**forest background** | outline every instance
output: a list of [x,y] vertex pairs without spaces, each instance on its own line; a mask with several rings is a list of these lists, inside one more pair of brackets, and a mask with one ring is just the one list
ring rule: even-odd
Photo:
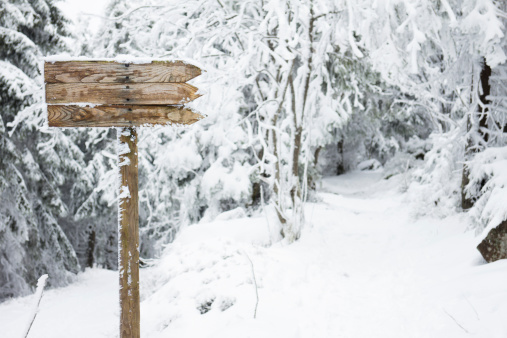
[[116,152],[116,130],[103,128],[58,130],[48,128],[42,91],[41,65],[44,56],[60,54],[101,58],[122,55],[186,59],[206,70],[206,74],[192,81],[205,94],[193,106],[209,116],[190,128],[145,128],[140,132],[140,206],[141,256],[146,265],[186,226],[199,222],[253,215],[266,206],[274,208],[279,231],[272,241],[296,242],[305,224],[304,203],[317,197],[313,193],[322,176],[341,174],[349,170],[384,167],[385,179],[402,174],[421,214],[443,216],[467,210],[478,237],[483,237],[506,218],[507,147],[505,138],[506,86],[502,83],[507,79],[505,26],[507,5],[503,1],[483,0],[393,1],[309,0],[199,0],[177,1],[145,0],[113,0],[108,4],[99,25],[90,28],[87,17],[72,26],[52,0],[12,0],[0,2],[0,258],[0,300],[30,293],[40,275],[50,273],[50,286],[62,286],[73,281],[77,272],[89,266],[117,269]]

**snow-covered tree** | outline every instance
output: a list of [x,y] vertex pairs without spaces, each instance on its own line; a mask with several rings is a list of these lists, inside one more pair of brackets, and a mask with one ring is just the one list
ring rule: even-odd
[[51,285],[64,285],[80,267],[73,247],[59,224],[61,219],[65,219],[68,210],[62,191],[80,189],[79,178],[83,163],[81,150],[73,144],[69,135],[60,132],[40,131],[45,119],[42,103],[42,79],[39,67],[42,55],[59,51],[63,46],[62,37],[68,34],[65,28],[66,23],[52,1],[37,0],[31,1],[20,0],[16,1],[1,1],[0,6],[0,93],[0,209],[0,299],[28,293],[35,284],[40,275],[49,273]]
[[[302,203],[306,197],[308,180],[315,172],[315,150],[334,141],[334,132],[357,110],[363,109],[359,97],[369,97],[359,92],[358,84],[366,81],[361,72],[346,68],[357,58],[358,48],[348,42],[347,21],[343,19],[343,9],[330,1],[227,1],[205,0],[161,2],[119,1],[111,3],[108,19],[99,35],[101,48],[94,49],[98,56],[121,54],[162,57],[187,58],[200,61],[207,72],[198,85],[210,91],[195,104],[209,117],[188,130],[158,129],[142,138],[141,167],[149,177],[156,177],[160,180],[141,179],[141,191],[148,214],[144,222],[146,232],[158,233],[164,224],[164,233],[175,230],[177,225],[215,217],[219,213],[239,206],[245,207],[259,202],[261,189],[273,198],[282,226],[282,235],[292,239],[297,238],[303,221]],[[365,85],[363,89],[376,90]]]
[[[486,162],[491,161],[492,151],[483,156],[477,154],[488,148],[504,145],[504,114],[502,101],[505,96],[500,79],[506,58],[505,27],[505,2],[490,0],[454,0],[422,1],[374,1],[357,1],[348,3],[351,30],[358,36],[353,43],[366,49],[373,65],[388,83],[395,84],[411,97],[407,104],[419,106],[434,120],[433,129],[444,134],[433,136],[434,148],[430,153],[423,171],[417,171],[416,179],[428,188],[423,191],[417,190],[422,202],[443,209],[460,206],[468,210],[476,200],[481,199],[480,210],[487,202],[481,196],[490,194],[493,185],[485,182],[490,175],[485,173],[484,156],[489,158]],[[489,222],[491,216],[484,215],[483,220],[476,223],[480,229],[483,222]],[[474,209],[473,214],[483,213]],[[455,175],[463,169],[463,175]]]
[[[389,92],[379,76],[372,72],[350,30],[349,12],[346,5],[324,0],[292,1],[227,1],[205,0],[156,2],[116,0],[110,4],[104,26],[93,43],[95,56],[111,56],[119,54],[190,59],[199,61],[207,74],[195,80],[201,88],[207,88],[208,93],[194,104],[209,117],[186,130],[156,129],[142,132],[141,141],[141,227],[144,239],[143,252],[147,253],[154,239],[169,240],[181,224],[213,219],[221,212],[238,207],[247,208],[258,203],[262,192],[273,201],[279,217],[282,235],[292,240],[297,238],[304,220],[302,204],[318,176],[316,168],[319,150],[327,145],[339,143],[345,133],[359,137],[358,129],[369,130],[363,141],[368,149],[379,148],[378,153],[389,154],[392,135],[383,137],[383,130],[401,121],[396,112],[403,110],[408,124],[419,119],[421,126],[428,122],[419,113],[411,115],[409,110],[385,98]],[[384,127],[370,127],[360,118],[346,130],[350,116],[361,112],[370,116],[369,120],[390,120]],[[398,88],[394,90],[399,97],[406,95]]]
[[[303,220],[302,203],[317,176],[320,149],[336,148],[342,164],[335,165],[338,172],[351,167],[363,158],[374,157],[385,163],[397,151],[414,147],[413,134],[423,139],[432,131],[448,132],[464,126],[463,119],[473,121],[477,117],[479,73],[482,58],[492,64],[501,63],[504,57],[500,41],[502,36],[497,4],[491,0],[441,1],[309,1],[225,1],[207,0],[155,2],[117,0],[110,4],[109,17],[98,37],[97,55],[133,54],[140,56],[187,58],[199,61],[208,72],[202,79],[196,79],[200,87],[210,91],[195,105],[210,116],[189,130],[158,129],[143,138],[141,191],[146,213],[141,223],[147,238],[166,238],[175,232],[179,224],[212,219],[222,211],[254,205],[262,191],[274,201],[284,237],[297,239]],[[476,140],[471,134],[478,127],[449,134]],[[354,148],[355,158],[343,159],[348,147]],[[174,149],[188,149],[183,156]],[[156,176],[158,180],[145,179]]]

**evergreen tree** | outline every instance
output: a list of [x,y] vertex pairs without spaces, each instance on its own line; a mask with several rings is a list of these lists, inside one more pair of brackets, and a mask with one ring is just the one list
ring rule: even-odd
[[45,119],[42,101],[42,89],[43,83],[39,67],[42,56],[60,51],[64,46],[63,38],[68,35],[65,20],[51,0],[13,0],[0,2],[0,214],[0,299],[28,293],[42,274],[49,273],[52,286],[65,285],[80,268],[74,249],[61,227],[59,219],[69,214],[63,191],[79,191],[82,187],[81,171],[84,164],[82,151],[72,143],[70,131],[65,133],[45,129],[41,132]]

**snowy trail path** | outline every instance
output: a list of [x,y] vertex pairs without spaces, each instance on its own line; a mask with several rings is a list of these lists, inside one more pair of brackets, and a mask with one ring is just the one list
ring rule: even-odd
[[[466,218],[462,215],[440,219],[425,217],[417,219],[404,194],[399,193],[399,184],[381,180],[381,173],[353,173],[324,180],[320,195],[324,203],[315,205],[307,213],[315,227],[296,244],[290,248],[300,261],[307,260],[302,266],[305,276],[313,286],[304,288],[313,292],[305,296],[305,301],[315,304],[311,311],[321,312],[318,316],[305,314],[296,320],[301,323],[311,317],[317,320],[301,326],[300,337],[332,337],[485,337],[507,337],[506,324],[501,324],[507,314],[505,305],[500,308],[489,301],[495,294],[504,299],[506,288],[499,285],[507,278],[506,270],[495,276],[482,272],[499,271],[507,266],[504,262],[481,266],[481,256],[474,250],[475,239],[472,233],[466,233]],[[490,286],[495,290],[486,296],[484,291]],[[315,248],[313,252],[306,251],[305,247]],[[470,283],[469,277],[478,277]]]
[[[321,198],[328,207],[323,210],[321,205],[314,206],[319,213],[314,231],[320,232],[320,236],[307,236],[317,242],[311,246],[318,247],[319,238],[324,244],[322,259],[328,259],[329,269],[321,269],[327,272],[341,268],[343,277],[335,276],[340,286],[328,286],[327,309],[335,303],[336,326],[321,336],[355,337],[506,337],[507,330],[495,332],[502,320],[498,313],[481,321],[478,307],[489,302],[476,296],[487,284],[487,274],[479,284],[468,283],[465,276],[473,271],[488,270],[491,266],[479,266],[482,257],[474,250],[475,240],[472,233],[466,233],[466,218],[462,215],[441,219],[426,217],[416,219],[411,206],[406,201],[406,195],[400,193],[398,184],[381,180],[381,173],[352,173],[347,175],[324,180]],[[321,280],[333,280],[331,275]],[[488,313],[490,309],[481,309],[484,314]],[[472,305],[471,297],[476,304]],[[502,313],[507,314],[504,307]]]
[[[184,230],[154,268],[142,272],[142,337],[183,337],[334,338],[403,338],[420,337],[437,338],[470,337],[493,338],[507,337],[507,262],[503,261],[481,266],[473,234],[467,231],[467,218],[462,214],[443,219],[416,217],[406,195],[399,192],[401,178],[384,181],[381,173],[361,172],[325,179],[319,193],[320,202],[307,204],[306,217],[310,224],[297,243],[288,246],[278,243],[267,247],[269,239],[265,216],[195,225]],[[48,291],[45,295],[30,337],[114,337],[117,326],[116,273],[107,271],[90,270],[81,275],[79,282],[66,288]],[[16,338],[23,321],[23,313],[30,308],[31,296],[0,304],[0,337]],[[247,254],[253,263],[260,299],[256,318],[252,319],[255,303],[255,289]]]

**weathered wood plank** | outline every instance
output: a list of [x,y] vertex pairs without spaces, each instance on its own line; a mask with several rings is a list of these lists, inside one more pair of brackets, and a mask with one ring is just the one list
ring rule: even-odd
[[155,105],[182,104],[191,101],[201,96],[197,93],[197,88],[189,84],[183,83],[144,83],[122,84],[109,83],[105,84],[73,83],[56,83],[46,85],[46,101],[48,104],[63,103],[76,103],[80,102],[98,104],[134,104]]
[[142,126],[148,124],[158,125],[177,124],[189,125],[195,123],[204,117],[200,114],[180,106],[161,106],[123,105],[83,107],[72,105],[47,105],[49,127],[115,127]]
[[126,127],[118,130],[119,147],[118,152],[120,179],[119,193],[120,193],[118,205],[119,209],[119,227],[118,231],[119,237],[119,267],[120,301],[120,338],[140,338],[140,307],[139,284],[139,213],[138,190],[138,161],[137,132],[135,127]]
[[135,64],[100,61],[62,61],[60,62],[45,62],[44,67],[44,75],[46,83],[124,83],[153,82],[162,83],[166,82],[177,83],[181,83],[186,82],[200,75],[201,71],[198,67],[179,61],[172,62],[156,61],[146,64]]

